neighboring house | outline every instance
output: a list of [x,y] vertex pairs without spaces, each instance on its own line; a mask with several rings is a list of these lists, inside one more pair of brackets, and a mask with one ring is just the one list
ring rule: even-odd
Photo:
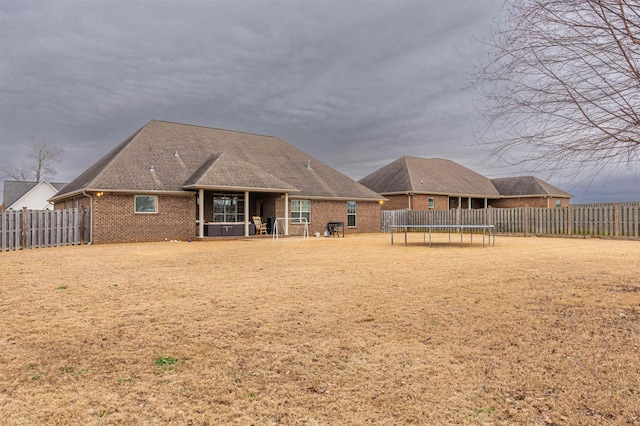
[[235,235],[248,235],[252,234],[251,217],[258,216],[273,227],[274,218],[293,218],[299,221],[308,220],[310,233],[323,233],[329,221],[344,222],[346,232],[378,232],[380,227],[381,196],[279,138],[214,128],[152,120],[91,166],[53,198],[56,208],[66,208],[79,205],[90,206],[92,213],[92,242],[100,243],[170,240],[183,240],[195,237]]
[[569,205],[572,195],[552,185],[533,176],[523,176],[519,177],[515,177],[492,179],[494,185],[501,195],[500,199],[492,201],[492,206],[505,208],[525,206],[536,207],[565,207]]
[[359,180],[359,182],[388,199],[384,206],[385,210],[403,209],[422,210],[433,209],[442,210],[454,208],[472,209],[490,207],[516,207],[521,206],[552,207],[569,205],[571,195],[553,186],[534,177],[503,178],[491,180],[451,160],[439,159],[428,159],[406,156],[400,158]]
[[48,201],[67,185],[64,183],[51,183],[45,180],[39,182],[21,181],[4,181],[3,190],[3,205],[5,210],[20,210],[25,207],[31,210],[48,210],[53,209],[53,204]]

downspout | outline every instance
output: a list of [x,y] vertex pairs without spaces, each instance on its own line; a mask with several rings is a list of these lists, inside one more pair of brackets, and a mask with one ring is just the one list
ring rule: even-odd
[[90,241],[86,244],[92,244],[93,240],[93,227],[94,223],[93,206],[93,197],[89,194],[86,193],[84,189],[83,188],[82,194],[90,199],[90,212],[91,216],[90,225]]

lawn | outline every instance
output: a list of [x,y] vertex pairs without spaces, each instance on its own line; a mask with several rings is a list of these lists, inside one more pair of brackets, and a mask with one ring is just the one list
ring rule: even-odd
[[52,248],[0,253],[0,314],[0,425],[220,424],[273,425],[533,424],[640,425],[640,242],[591,239],[497,237],[495,246],[482,247],[480,238],[462,248],[438,234],[434,247],[423,246],[421,234],[410,235],[408,248],[401,242],[391,246],[388,235],[374,234],[331,238],[260,239],[205,242],[172,242]]

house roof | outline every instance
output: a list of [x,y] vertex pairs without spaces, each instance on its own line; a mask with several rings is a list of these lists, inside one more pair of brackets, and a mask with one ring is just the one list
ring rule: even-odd
[[493,179],[491,180],[499,192],[505,197],[524,196],[551,196],[563,198],[571,198],[572,195],[552,185],[533,176],[521,176],[519,177],[513,177]]
[[184,124],[152,120],[87,169],[53,198],[57,200],[85,191],[175,192],[198,188],[280,192],[290,192],[293,196],[338,199],[382,200],[383,197],[281,139],[276,137]]
[[391,195],[397,193],[420,193],[465,196],[490,197],[499,197],[500,195],[491,180],[457,163],[450,160],[434,158],[428,159],[406,156],[400,158],[359,180],[359,182],[371,189],[383,195]]
[[405,156],[383,167],[363,178],[359,182],[371,189],[383,195],[403,194],[408,193],[496,198],[511,197],[530,197],[551,196],[571,199],[572,195],[556,187],[533,176],[512,177],[495,179],[489,179],[461,165],[450,160],[440,159],[428,159]]
[[43,181],[39,182],[35,181],[13,181],[9,180],[3,182],[3,203],[6,208],[12,205],[36,186],[40,183],[45,182],[49,184],[57,190],[59,191],[67,185],[67,183],[59,183]]
[[229,153],[213,154],[185,183],[184,188],[204,188],[208,187],[219,188],[245,188],[249,187],[255,190],[267,190],[272,191],[277,188],[280,192],[298,192],[295,187],[272,175],[264,171],[260,168],[246,161],[240,159]]

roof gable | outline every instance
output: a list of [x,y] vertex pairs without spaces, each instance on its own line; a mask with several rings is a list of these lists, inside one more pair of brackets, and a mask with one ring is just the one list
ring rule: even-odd
[[12,205],[21,197],[31,189],[37,184],[37,182],[25,181],[4,181],[3,186],[3,202],[6,208]]
[[48,200],[57,193],[62,188],[67,184],[63,183],[51,183],[45,180],[39,182],[31,181],[4,181],[3,197],[4,195],[3,203],[6,209],[18,209],[24,207],[31,209],[39,210],[47,208],[49,204]]
[[54,195],[68,184],[65,183],[53,182],[49,182],[45,180],[41,180],[40,182],[31,181],[27,181],[5,180],[3,184],[3,204],[7,209],[30,192],[40,186],[45,185],[50,188],[50,195]]
[[266,189],[273,190],[277,188],[284,192],[297,191],[295,187],[268,173],[256,166],[227,153],[221,153],[217,154],[213,154],[194,174],[185,184],[185,188],[205,188],[209,187],[220,188],[226,187],[239,189],[266,190]]

